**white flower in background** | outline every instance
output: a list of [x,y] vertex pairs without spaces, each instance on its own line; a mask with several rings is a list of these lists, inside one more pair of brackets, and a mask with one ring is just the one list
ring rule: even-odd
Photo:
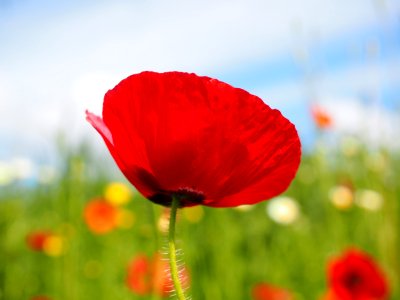
[[16,157],[11,160],[10,163],[15,179],[19,180],[23,180],[31,178],[33,175],[34,167],[34,163],[30,159],[22,157]]
[[267,213],[271,219],[280,224],[288,225],[293,223],[299,218],[300,214],[300,209],[298,203],[293,199],[289,197],[284,196],[278,197],[273,199],[268,202],[266,207]]
[[383,196],[379,193],[373,190],[365,189],[367,190],[362,190],[357,192],[356,195],[356,199],[355,201],[357,205],[363,208],[371,211],[375,211],[380,210],[382,206],[384,201]]
[[35,167],[33,162],[30,159],[22,157],[15,157],[8,161],[0,161],[0,185],[4,186],[12,183],[17,180],[24,180],[32,178],[34,175],[34,171]]
[[352,189],[347,186],[343,185],[339,185],[332,188],[329,193],[329,197],[333,205],[337,208],[343,210],[349,209],[353,204],[354,200],[354,197]]
[[14,180],[14,173],[12,168],[10,164],[4,161],[0,161],[0,186],[5,186],[11,184]]
[[[400,145],[400,141],[398,138],[398,113],[394,110],[389,110],[381,106],[371,104],[367,105],[359,98],[341,98],[321,95],[320,98],[324,103],[324,109],[329,110],[335,122],[335,130],[339,135],[341,134],[353,137],[353,141],[347,140],[342,147],[344,154],[349,156],[356,155],[357,151],[361,150],[361,145],[364,144],[368,146],[384,146],[388,149],[398,149]],[[357,141],[359,145],[357,147]]]

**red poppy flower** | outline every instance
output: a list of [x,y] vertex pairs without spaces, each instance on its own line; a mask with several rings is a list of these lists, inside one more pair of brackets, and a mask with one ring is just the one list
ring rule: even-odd
[[[163,260],[160,254],[156,253],[151,260],[144,255],[137,255],[128,266],[128,272],[126,281],[129,289],[139,295],[147,295],[154,293],[162,297],[168,297],[172,289],[173,285],[170,274],[168,262]],[[181,281],[184,287],[189,285],[189,276],[186,268],[183,268],[180,273]]]
[[294,298],[291,292],[285,289],[267,284],[265,283],[261,283],[256,285],[255,285],[252,290],[252,298],[255,300],[293,300]]
[[88,226],[91,231],[97,234],[104,234],[109,232],[117,226],[118,210],[116,207],[102,199],[94,199],[87,204],[84,211],[84,218]]
[[328,271],[330,291],[328,299],[333,300],[382,300],[387,299],[389,292],[385,276],[373,260],[373,259],[366,254],[358,250],[351,249],[342,256],[334,260],[330,263]]
[[151,268],[150,263],[148,259],[145,255],[139,255],[128,265],[128,272],[126,281],[128,286],[131,290],[139,295],[145,295],[151,293],[151,283],[150,278]]
[[35,231],[37,232],[32,232],[27,235],[26,240],[27,244],[32,250],[39,251],[43,251],[45,246],[46,240],[53,235],[51,233],[47,231]]
[[52,299],[46,296],[35,296],[30,299],[31,300],[50,300]]
[[243,90],[211,78],[178,72],[159,73],[151,72],[143,72],[124,79],[113,89],[106,93],[103,106],[103,119],[87,111],[87,119],[99,132],[120,169],[132,184],[147,198],[156,203],[169,206],[173,195],[179,197],[181,206],[191,206],[199,204],[215,207],[230,207],[245,204],[253,204],[273,197],[283,192],[291,182],[298,168],[300,160],[300,142],[295,127],[277,110],[272,109],[259,98]]

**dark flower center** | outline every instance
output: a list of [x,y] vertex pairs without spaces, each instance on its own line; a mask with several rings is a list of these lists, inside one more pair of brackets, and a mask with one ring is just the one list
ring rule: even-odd
[[165,206],[170,207],[172,202],[173,197],[177,197],[180,202],[180,207],[191,206],[195,205],[202,204],[205,199],[205,195],[203,193],[191,188],[181,188],[176,191],[162,191],[154,195],[149,198],[152,202]]
[[359,274],[354,273],[350,273],[345,279],[345,285],[349,290],[355,289],[362,284],[362,279],[359,275]]

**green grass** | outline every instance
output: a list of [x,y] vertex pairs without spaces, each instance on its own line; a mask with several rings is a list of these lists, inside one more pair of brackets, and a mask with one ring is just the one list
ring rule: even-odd
[[[398,156],[383,150],[369,150],[359,147],[355,153],[344,154],[341,150],[325,150],[321,148],[310,155],[304,155],[298,175],[285,195],[295,198],[301,209],[301,217],[291,225],[277,224],[266,215],[267,201],[256,205],[249,211],[244,212],[233,209],[220,209],[204,208],[204,216],[199,223],[190,223],[181,213],[177,225],[178,246],[184,251],[182,258],[191,275],[191,286],[188,292],[192,299],[235,300],[251,299],[251,289],[257,282],[266,282],[289,289],[296,294],[297,299],[318,299],[326,290],[326,265],[329,259],[351,246],[356,246],[372,255],[388,276],[391,289],[391,299],[400,299],[400,219],[400,162]],[[65,166],[58,181],[49,186],[38,186],[34,188],[23,188],[17,183],[2,189],[0,195],[0,299],[9,300],[29,299],[35,295],[46,295],[55,300],[96,299],[156,299],[135,295],[125,286],[125,279],[128,262],[138,253],[151,254],[166,247],[166,236],[155,227],[163,208],[149,202],[136,193],[133,199],[126,207],[135,214],[135,223],[131,229],[118,229],[106,235],[95,235],[89,231],[82,217],[85,205],[90,199],[102,195],[105,185],[116,178],[108,178],[105,172],[85,153],[70,155],[64,154]],[[338,210],[329,199],[329,190],[342,182],[351,183],[354,190],[371,189],[380,193],[384,199],[383,207],[377,211],[369,211],[355,205],[347,210]],[[33,230],[50,229],[65,238],[65,253],[58,257],[52,257],[30,250],[26,244],[26,235]]]

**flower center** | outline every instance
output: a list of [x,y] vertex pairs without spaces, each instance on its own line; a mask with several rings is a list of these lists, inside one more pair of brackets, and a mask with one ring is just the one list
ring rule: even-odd
[[156,194],[149,198],[154,203],[169,207],[171,206],[172,200],[173,197],[177,197],[180,202],[180,207],[190,206],[202,204],[205,199],[205,195],[201,192],[189,187],[179,188],[179,189],[175,191],[162,191]]
[[345,285],[350,289],[353,289],[358,287],[362,282],[362,278],[357,274],[353,273],[351,273],[346,277],[345,281]]

